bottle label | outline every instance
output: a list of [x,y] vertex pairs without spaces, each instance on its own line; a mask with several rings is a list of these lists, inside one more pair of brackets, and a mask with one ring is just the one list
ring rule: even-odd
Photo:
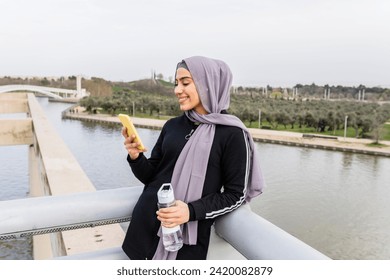
[[169,203],[161,203],[157,202],[159,203],[157,204],[159,209],[164,208],[166,208],[171,207],[176,205],[176,201],[175,200]]
[[169,234],[174,233],[178,231],[180,231],[180,226],[176,226],[172,228],[167,228],[163,226],[162,227],[162,233],[165,234]]

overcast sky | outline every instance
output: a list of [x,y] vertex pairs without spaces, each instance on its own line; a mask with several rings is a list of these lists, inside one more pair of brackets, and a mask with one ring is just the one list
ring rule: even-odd
[[292,86],[296,84],[345,85],[390,86],[390,0],[213,0],[4,0],[0,0],[0,75],[66,76],[82,74],[88,77],[99,77],[114,81],[129,81],[149,77],[152,69],[168,78],[174,75],[176,63],[183,58],[195,55],[201,55],[222,59],[229,64],[234,76],[233,85],[254,86]]

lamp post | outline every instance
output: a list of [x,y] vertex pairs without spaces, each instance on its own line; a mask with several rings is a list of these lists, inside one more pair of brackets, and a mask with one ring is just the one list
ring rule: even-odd
[[346,141],[347,127],[347,123],[348,115],[345,116],[344,132],[344,141]]
[[259,108],[259,118],[258,119],[259,125],[258,126],[260,130],[261,127],[261,111]]

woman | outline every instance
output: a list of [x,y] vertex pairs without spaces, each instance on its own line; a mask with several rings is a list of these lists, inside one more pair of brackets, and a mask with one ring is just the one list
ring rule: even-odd
[[[220,60],[197,56],[185,59],[177,65],[175,80],[175,92],[180,108],[185,114],[167,121],[148,159],[144,156],[143,151],[138,150],[133,135],[128,136],[126,130],[122,130],[128,155],[128,161],[134,174],[145,186],[143,191],[133,211],[132,220],[129,226],[122,248],[131,259],[206,259],[209,243],[211,227],[216,217],[230,212],[262,192],[263,181],[252,139],[242,122],[237,117],[227,114],[230,100],[230,89],[232,81],[232,75],[228,66]],[[158,235],[161,223],[166,227],[182,226],[184,245],[178,252],[166,252]],[[177,201],[175,206],[157,210],[157,191],[163,183],[172,183]]]

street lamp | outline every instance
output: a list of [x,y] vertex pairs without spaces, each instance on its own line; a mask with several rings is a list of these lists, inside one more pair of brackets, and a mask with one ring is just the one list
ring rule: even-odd
[[258,119],[259,125],[258,126],[260,130],[261,127],[261,109],[259,109],[259,118]]
[[346,141],[347,127],[347,123],[348,115],[345,116],[344,132],[344,141]]

